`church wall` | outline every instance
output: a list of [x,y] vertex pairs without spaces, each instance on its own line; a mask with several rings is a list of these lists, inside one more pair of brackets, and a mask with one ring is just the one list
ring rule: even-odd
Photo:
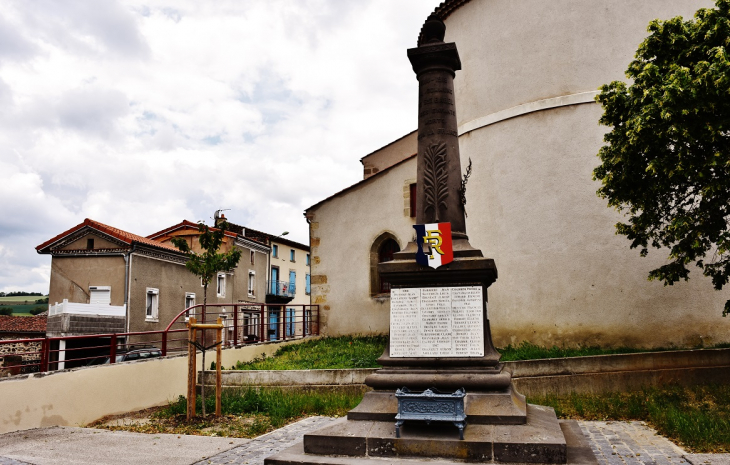
[[726,320],[721,317],[722,306],[729,292],[718,292],[695,270],[689,282],[667,287],[647,280],[648,271],[663,263],[667,252],[654,250],[643,259],[624,236],[616,236],[614,226],[622,217],[594,194],[600,185],[592,180],[592,170],[600,163],[596,156],[606,128],[598,125],[602,107],[595,103],[559,107],[525,114],[481,127],[474,122],[487,121],[494,113],[545,99],[596,91],[600,85],[621,78],[644,36],[650,19],[682,15],[689,19],[700,6],[712,6],[712,1],[662,0],[641,1],[617,0],[599,2],[526,0],[518,2],[472,1],[448,17],[446,41],[456,41],[464,69],[456,74],[455,91],[463,167],[471,157],[475,169],[467,191],[467,228],[472,244],[496,261],[500,277],[490,289],[489,314],[497,346],[528,340],[539,344],[578,345],[684,346],[727,341]]
[[312,284],[312,304],[320,304],[320,329],[322,334],[329,336],[348,334],[368,334],[387,333],[389,328],[389,296],[371,297],[370,286],[370,252],[373,242],[384,233],[389,232],[396,237],[401,249],[412,239],[414,220],[405,214],[403,206],[404,182],[415,178],[416,170],[415,159],[411,159],[388,170],[356,187],[345,195],[337,196],[309,210]]
[[455,82],[458,126],[485,115],[537,100],[595,90],[602,84],[615,80],[626,80],[624,74],[640,43],[647,35],[647,25],[654,18],[668,19],[678,15],[690,19],[698,8],[714,6],[712,0],[604,0],[596,1],[574,0],[522,0],[518,1],[472,0],[446,18],[446,42],[456,42],[462,62],[462,70],[457,72]]
[[594,194],[599,185],[591,179],[602,134],[595,126],[602,109],[596,104],[582,104],[533,113],[498,123],[460,137],[462,157],[472,157],[474,173],[467,188],[467,230],[471,244],[496,261],[500,278],[489,289],[488,312],[496,345],[501,346],[526,340],[543,345],[690,346],[728,341],[727,320],[721,316],[722,307],[730,292],[713,290],[710,282],[695,271],[690,281],[666,287],[660,282],[646,280],[649,270],[661,265],[667,254],[665,250],[651,250],[647,258],[640,258],[638,250],[629,248],[630,241],[613,233],[621,215]]
[[[463,170],[472,159],[474,171],[467,187],[467,231],[472,245],[494,260],[500,275],[489,291],[488,315],[497,347],[528,341],[549,346],[698,346],[730,341],[728,321],[720,315],[730,291],[715,292],[710,282],[693,269],[690,281],[668,286],[647,280],[648,272],[665,262],[667,252],[654,249],[643,259],[624,236],[615,235],[615,225],[623,217],[594,194],[600,185],[592,179],[592,171],[600,162],[596,156],[607,128],[597,125],[603,109],[591,99],[600,85],[623,77],[651,18],[691,17],[699,6],[712,6],[712,1],[664,0],[587,2],[583,0],[523,0],[519,2],[471,1],[446,18],[447,41],[456,41],[464,70],[457,72],[454,83]],[[415,160],[410,160],[312,208],[313,302],[322,305],[324,332],[329,335],[388,331],[389,299],[370,297],[368,283],[370,245],[384,231],[394,232],[403,247],[412,237],[411,220],[402,214],[402,186],[415,176]]]

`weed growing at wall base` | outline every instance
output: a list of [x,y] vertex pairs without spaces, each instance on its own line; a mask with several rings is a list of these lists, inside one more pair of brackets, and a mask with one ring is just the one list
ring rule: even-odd
[[528,399],[530,403],[552,406],[560,418],[567,418],[591,420],[635,420],[646,421],[659,433],[693,452],[730,452],[730,386],[720,385],[685,387],[675,386],[663,389],[651,388],[638,392],[597,395],[574,394],[567,396],[532,397]]
[[[186,434],[250,438],[255,437],[304,417],[316,415],[342,416],[362,401],[362,396],[349,393],[328,392],[322,393],[317,392],[283,391],[279,389],[263,389],[247,388],[245,389],[227,389],[222,392],[222,417],[195,417],[190,421],[186,421],[187,403],[186,398],[181,396],[175,401],[157,411],[149,422],[110,426],[98,423],[91,425],[99,428],[147,433]],[[208,410],[213,412],[215,400],[211,395],[206,401]],[[201,411],[201,398],[197,397],[197,411]]]

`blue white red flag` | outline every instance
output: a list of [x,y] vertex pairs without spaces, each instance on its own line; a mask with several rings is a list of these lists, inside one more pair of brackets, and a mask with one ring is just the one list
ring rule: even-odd
[[435,268],[449,263],[453,261],[453,250],[451,228],[451,224],[447,222],[445,223],[437,223],[417,225],[413,226],[416,231],[416,239],[418,247],[416,258],[417,263]]

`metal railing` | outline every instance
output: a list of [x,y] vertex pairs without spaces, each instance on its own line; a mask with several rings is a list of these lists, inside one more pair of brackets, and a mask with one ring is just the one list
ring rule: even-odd
[[[220,304],[198,305],[185,309],[176,316],[164,330],[7,340],[0,340],[0,358],[4,358],[0,370],[0,375],[50,371],[92,365],[117,363],[123,361],[187,353],[188,346],[186,322],[190,316],[194,316],[198,323],[215,323],[220,316],[224,324],[223,347],[237,347],[249,344],[296,339],[319,334],[319,305],[238,304]],[[214,338],[200,334],[202,345],[209,345]],[[8,344],[23,345],[20,349],[9,353]]]
[[284,297],[294,297],[296,292],[296,284],[288,281],[269,280],[267,283],[267,295],[279,296]]

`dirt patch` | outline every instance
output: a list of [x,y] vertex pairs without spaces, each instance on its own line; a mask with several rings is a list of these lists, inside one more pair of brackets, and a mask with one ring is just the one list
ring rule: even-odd
[[220,417],[209,415],[204,418],[199,416],[188,421],[185,415],[178,415],[166,418],[160,416],[159,412],[166,407],[156,407],[123,414],[106,416],[86,426],[89,427],[117,431],[125,431],[152,434],[168,434],[210,436],[215,437],[250,438],[256,437],[274,429],[267,416],[261,415],[224,415]]
[[108,415],[88,425],[88,427],[103,428],[111,426],[140,425],[148,424],[152,419],[163,407],[154,407],[137,411],[114,415]]

